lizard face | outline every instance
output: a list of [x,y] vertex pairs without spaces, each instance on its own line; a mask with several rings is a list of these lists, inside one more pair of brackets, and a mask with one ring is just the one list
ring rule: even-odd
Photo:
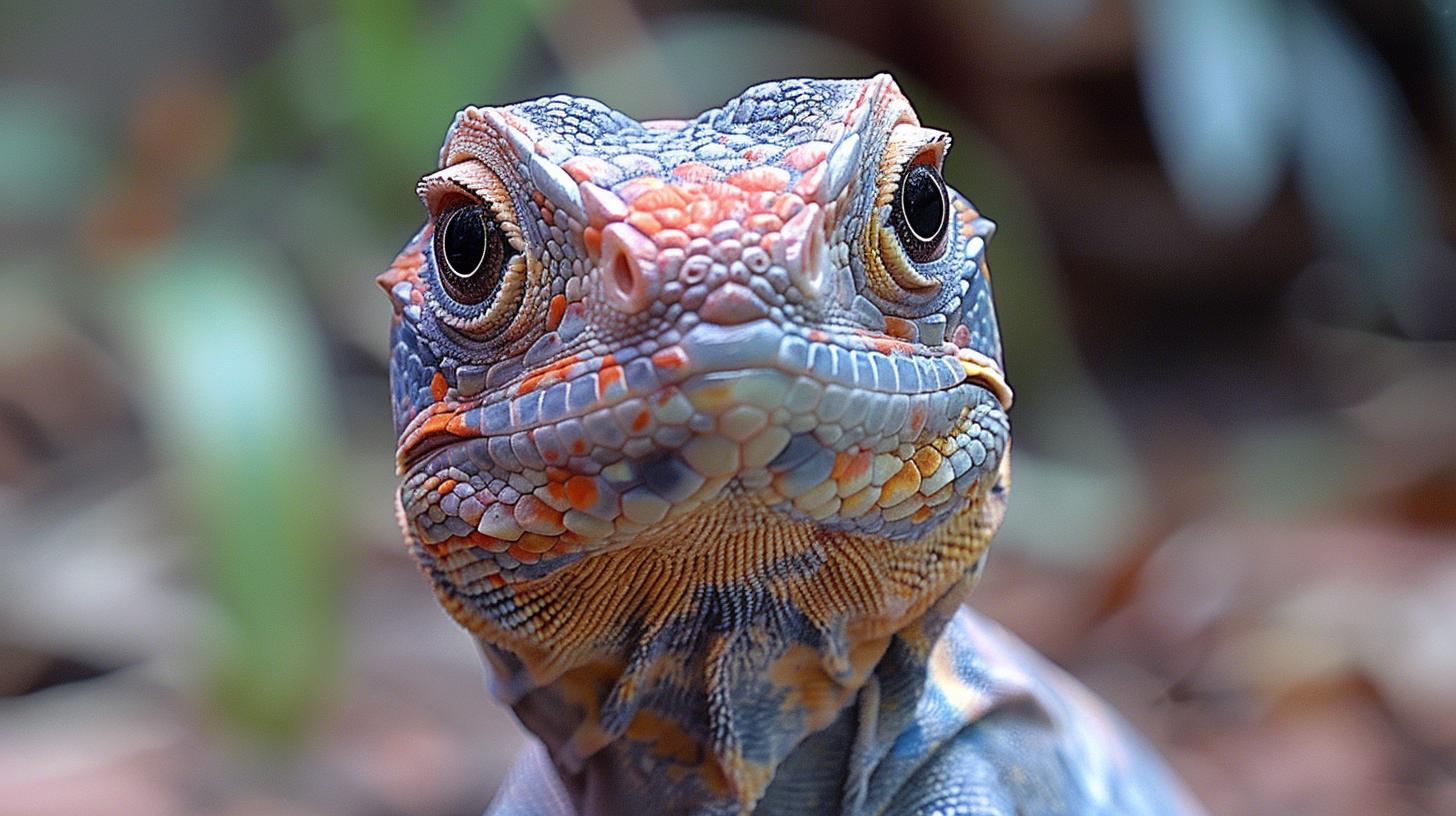
[[[795,80],[761,85],[691,121],[639,123],[593,100],[561,96],[496,108],[465,108],[450,126],[436,171],[417,186],[428,220],[379,280],[394,303],[391,372],[398,450],[400,518],[410,545],[457,619],[496,638],[533,613],[529,593],[556,577],[588,573],[610,553],[675,553],[728,582],[797,552],[911,549],[923,541],[970,541],[960,554],[973,563],[989,535],[983,507],[999,495],[1010,438],[1000,342],[983,252],[994,226],[939,176],[950,136],[924,126],[889,76],[860,81]],[[714,552],[729,539],[796,542],[797,550]]]

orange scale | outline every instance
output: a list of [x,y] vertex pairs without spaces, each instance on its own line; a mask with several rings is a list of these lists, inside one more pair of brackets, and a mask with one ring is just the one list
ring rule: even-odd
[[635,211],[626,218],[628,224],[629,224],[647,236],[651,236],[661,230],[662,226],[654,216],[647,212],[639,211]]
[[548,306],[547,323],[548,330],[554,330],[558,328],[566,310],[567,300],[564,294],[558,294],[553,296]]
[[746,228],[761,234],[778,231],[782,226],[782,221],[776,214],[769,212],[762,212],[749,216],[745,223]]
[[593,478],[584,476],[574,476],[566,482],[566,494],[573,507],[579,510],[586,510],[595,506],[600,494],[596,482]]
[[911,322],[902,318],[891,316],[885,316],[886,333],[894,337],[908,341],[918,337],[918,328]]
[[[664,248],[685,248],[690,241],[688,234],[682,229],[663,229],[653,237],[658,246]],[[687,219],[683,218],[683,226],[687,226]]]
[[794,146],[785,152],[780,159],[781,163],[788,167],[802,172],[823,161],[826,157],[830,146],[829,142],[819,141],[813,141]]
[[688,221],[688,217],[685,211],[679,207],[664,207],[656,210],[654,214],[657,221],[664,227],[676,228],[680,228],[686,225]]
[[687,213],[689,221],[689,226],[707,224],[716,214],[716,202],[707,196],[693,201],[687,206]]
[[782,168],[769,166],[760,166],[746,169],[730,175],[726,178],[726,182],[748,192],[767,191],[776,192],[787,188],[790,180],[790,174]]
[[718,171],[708,165],[697,162],[689,162],[677,166],[670,172],[674,177],[686,181],[702,182],[712,179],[718,175]]
[[773,207],[773,213],[783,221],[788,221],[804,207],[804,199],[794,192],[776,197]]
[[841,476],[846,479],[853,479],[859,477],[872,466],[873,456],[870,451],[860,451],[852,456],[846,464]]
[[671,185],[664,184],[644,192],[632,201],[634,208],[646,211],[656,210],[666,208],[683,208],[687,203],[680,191]]
[[508,549],[507,553],[522,564],[528,565],[537,563],[540,559],[540,554],[527,549],[518,542]]
[[561,167],[577,182],[596,181],[609,184],[611,180],[620,175],[620,171],[614,166],[600,158],[585,156],[575,156],[563,163]]
[[627,203],[634,203],[636,199],[651,190],[664,186],[665,182],[658,178],[651,176],[640,176],[625,183],[617,190],[617,194]]
[[642,410],[634,417],[630,425],[631,430],[636,431],[640,431],[647,427],[650,420],[650,414],[647,410]]
[[813,197],[821,186],[825,173],[825,166],[822,162],[804,173],[794,185],[793,192],[802,197]]
[[[689,362],[686,353],[679,347],[674,346],[654,353],[651,358],[655,367],[666,369],[675,369],[685,365]],[[664,394],[669,393],[664,390]]]

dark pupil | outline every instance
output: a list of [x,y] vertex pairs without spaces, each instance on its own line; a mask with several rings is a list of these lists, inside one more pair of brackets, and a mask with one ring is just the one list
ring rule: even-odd
[[458,278],[470,278],[479,271],[486,253],[486,230],[482,211],[478,205],[454,211],[449,217],[444,229],[443,244],[445,259],[452,273]]
[[920,241],[932,241],[937,238],[945,223],[946,203],[942,185],[935,170],[927,165],[916,165],[909,172],[904,182],[902,205],[905,222]]
[[482,205],[468,205],[446,212],[441,218],[437,233],[437,258],[442,258],[441,281],[449,294],[455,301],[467,305],[480,304],[493,293],[499,281],[501,268],[504,260],[502,237]]

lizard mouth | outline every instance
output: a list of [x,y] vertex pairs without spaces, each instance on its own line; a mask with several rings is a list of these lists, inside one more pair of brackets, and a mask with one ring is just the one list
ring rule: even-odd
[[[983,352],[946,342],[936,347],[921,346],[876,333],[796,330],[765,320],[734,326],[699,324],[670,349],[636,357],[628,353],[568,360],[528,373],[488,401],[474,404],[439,402],[414,417],[401,436],[397,452],[397,469],[404,475],[441,450],[466,439],[533,434],[543,428],[606,411],[622,416],[638,411],[621,424],[625,442],[642,433],[651,420],[640,412],[670,402],[678,392],[715,385],[720,393],[730,381],[749,380],[739,391],[768,393],[724,393],[704,399],[698,410],[725,407],[736,396],[768,410],[793,409],[795,400],[827,398],[829,403],[847,402],[852,417],[862,401],[869,413],[882,401],[890,411],[897,400],[939,414],[934,395],[976,386],[993,396],[1002,411],[1010,410],[1014,397],[999,364]],[[840,415],[828,406],[819,416],[834,422]],[[806,383],[816,383],[825,393],[805,395],[815,389]]]
[[693,327],[665,352],[563,361],[525,373],[481,403],[458,405],[443,399],[407,427],[400,449],[402,517],[420,555],[436,565],[459,563],[471,582],[506,583],[537,578],[586,556],[649,540],[693,512],[726,496],[737,496],[785,516],[835,532],[897,540],[916,539],[964,508],[994,483],[1010,441],[1006,409],[1013,398],[997,363],[982,353],[948,344],[929,348],[873,334],[792,329],[766,319],[728,327],[705,323]]

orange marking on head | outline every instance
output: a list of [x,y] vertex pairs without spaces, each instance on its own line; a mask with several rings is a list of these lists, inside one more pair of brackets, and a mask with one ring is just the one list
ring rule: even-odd
[[463,437],[477,436],[478,434],[475,428],[470,427],[466,422],[464,414],[452,414],[445,426],[445,431],[456,436]]
[[440,413],[432,416],[419,426],[416,438],[422,438],[442,432],[448,431],[449,423],[454,419],[456,415],[452,413]]
[[565,372],[578,361],[584,354],[578,353],[535,370],[523,380],[517,389],[517,395],[523,395],[531,392],[537,388],[551,385],[565,378]]
[[558,294],[553,296],[548,306],[547,323],[548,330],[554,330],[558,328],[564,315],[568,303],[564,294]]
[[588,451],[588,446],[584,440],[579,439],[572,442],[572,452],[577,455],[583,455]]
[[925,409],[921,405],[917,405],[911,409],[910,418],[910,427],[913,433],[918,433],[924,426],[927,417]]
[[[682,228],[673,228],[671,229],[664,229],[654,236],[654,240],[660,248],[685,248],[690,241],[689,235]],[[689,225],[686,215],[679,210],[674,211],[659,211],[659,220],[661,220],[662,212],[677,213],[682,215],[681,222],[678,226],[684,228]]]
[[697,162],[689,162],[677,166],[670,172],[674,177],[683,181],[698,182],[709,180],[718,175],[718,171],[708,165]]
[[846,451],[836,453],[829,477],[829,480],[838,481],[848,467],[853,459],[853,455]]
[[787,222],[803,208],[804,202],[802,197],[794,192],[776,197],[772,207],[773,212],[782,222]]
[[566,494],[564,485],[564,481],[550,481],[546,487],[547,493],[554,499],[559,501],[566,500]]
[[590,477],[577,475],[573,477],[566,482],[565,488],[568,501],[578,510],[585,510],[594,506],[598,499],[599,494],[597,485],[594,479]]
[[604,160],[595,157],[583,156],[575,156],[562,163],[561,167],[577,182],[591,181],[598,178],[608,178],[620,172],[612,165]]
[[670,348],[661,350],[652,355],[652,362],[656,367],[666,369],[675,369],[688,364],[687,354],[680,348],[675,346]]
[[653,176],[640,176],[622,184],[616,191],[620,198],[625,202],[629,204],[633,203],[637,198],[650,190],[660,187],[666,184],[661,179]]
[[823,141],[813,141],[800,144],[788,149],[780,159],[780,163],[799,171],[804,171],[823,161],[827,155],[830,145]]
[[705,197],[693,201],[688,206],[689,225],[684,229],[692,236],[695,230],[701,230],[705,232],[707,227],[715,220],[716,206],[712,199]]
[[616,364],[614,355],[608,354],[602,358],[600,370],[597,381],[597,393],[599,398],[604,397],[609,386],[623,378],[623,369]]
[[779,230],[782,226],[782,221],[775,213],[757,213],[750,216],[745,223],[745,228],[762,234]]
[[794,185],[793,192],[798,195],[806,197],[813,196],[819,188],[826,172],[826,164],[820,163],[804,173]]
[[599,255],[601,250],[602,232],[600,228],[588,226],[582,232],[583,241],[589,253]]
[[627,223],[634,227],[645,235],[650,237],[662,229],[662,225],[651,213],[640,211],[635,211],[626,218]]
[[873,460],[873,454],[869,451],[859,451],[847,462],[844,470],[842,476],[847,479],[853,479],[858,477],[871,467]]
[[436,492],[442,495],[450,493],[458,483],[455,479],[446,479],[436,488]]
[[437,371],[434,375],[431,381],[431,393],[434,400],[439,401],[443,400],[448,390],[448,384],[442,373]]
[[633,419],[630,426],[632,431],[640,431],[646,427],[650,419],[650,413],[644,410],[639,412]]
[[828,342],[829,338],[828,334],[822,330],[813,329],[809,333],[810,341],[821,343]]
[[894,337],[907,341],[918,337],[918,328],[911,322],[902,318],[894,316],[885,316],[886,333]]
[[633,201],[633,208],[643,211],[649,211],[667,208],[682,208],[686,206],[687,202],[680,191],[671,185],[663,185],[645,191]]
[[910,517],[911,521],[917,523],[925,521],[930,516],[934,509],[926,505],[913,512]]
[[663,227],[668,228],[679,229],[685,226],[688,222],[688,217],[686,213],[683,209],[675,207],[665,207],[655,211],[654,215],[656,219]]

